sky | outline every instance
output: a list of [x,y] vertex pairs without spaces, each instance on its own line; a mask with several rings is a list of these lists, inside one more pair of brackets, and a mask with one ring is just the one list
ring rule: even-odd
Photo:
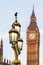
[[5,58],[9,60],[10,61],[11,59],[11,62],[14,58],[13,48],[12,50],[11,45],[9,42],[9,32],[8,34],[9,31],[12,27],[11,26],[14,21],[15,21],[15,17],[14,16],[15,12],[18,12],[18,21],[21,25],[21,35],[20,33],[22,40],[23,38],[24,43],[23,41],[23,50],[22,50],[20,55],[19,56],[20,61],[21,59],[21,64],[24,65],[25,64],[26,65],[27,58],[26,51],[26,32],[27,28],[29,25],[30,21],[30,17],[32,13],[33,7],[33,3],[34,5],[34,9],[37,20],[37,24],[39,28],[40,34],[40,47],[39,51],[40,49],[39,54],[39,59],[40,63],[39,61],[40,65],[43,65],[43,0],[0,0],[0,37],[2,37],[3,41],[3,60]]

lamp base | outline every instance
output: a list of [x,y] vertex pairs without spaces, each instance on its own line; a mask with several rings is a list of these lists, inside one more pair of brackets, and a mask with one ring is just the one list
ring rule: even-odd
[[15,65],[21,65],[20,60],[13,60],[12,64]]

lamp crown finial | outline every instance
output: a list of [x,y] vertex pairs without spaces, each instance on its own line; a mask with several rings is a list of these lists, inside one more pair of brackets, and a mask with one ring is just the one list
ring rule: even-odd
[[17,11],[15,14],[15,19],[17,23],[17,13],[18,15]]
[[15,16],[17,16],[18,12],[17,13],[16,11]]

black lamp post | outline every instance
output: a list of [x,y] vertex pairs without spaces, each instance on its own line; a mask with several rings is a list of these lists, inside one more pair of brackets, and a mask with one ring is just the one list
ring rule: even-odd
[[15,14],[15,21],[12,25],[12,28],[9,32],[9,40],[12,45],[13,51],[14,49],[15,60],[13,62],[14,65],[16,65],[20,64],[20,60],[18,60],[18,54],[19,56],[21,49],[22,51],[23,41],[20,37],[20,30],[21,26],[19,22],[17,20],[17,11]]

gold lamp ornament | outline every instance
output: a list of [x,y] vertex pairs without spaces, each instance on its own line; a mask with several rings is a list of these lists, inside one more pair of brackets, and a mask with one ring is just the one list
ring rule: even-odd
[[13,29],[14,27],[19,34],[20,32],[21,26],[17,19],[17,11],[15,14],[15,21],[12,25]]
[[12,29],[9,31],[9,41],[12,45],[12,47],[14,51],[14,55],[15,55],[14,59],[12,63],[14,64],[12,65],[16,65],[21,64],[20,60],[18,60],[18,55],[20,55],[23,45],[23,41],[20,37],[20,32],[21,26],[17,19],[17,11],[15,14],[15,21],[12,25]]

